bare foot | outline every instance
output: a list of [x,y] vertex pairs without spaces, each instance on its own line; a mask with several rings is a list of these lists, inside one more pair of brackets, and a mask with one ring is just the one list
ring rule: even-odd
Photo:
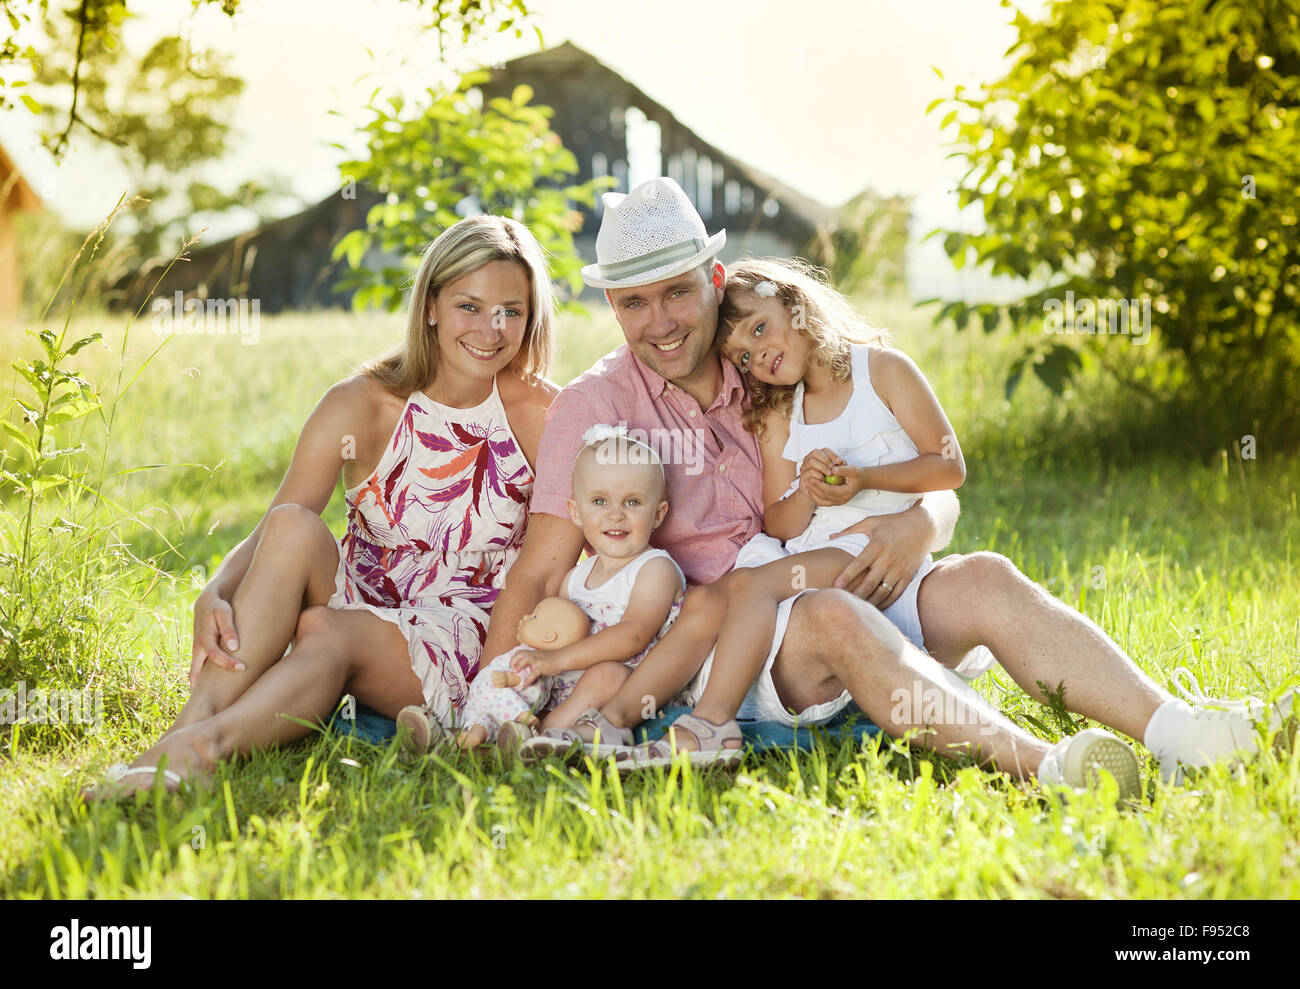
[[484,744],[487,740],[487,731],[485,727],[481,725],[475,725],[467,731],[462,732],[457,739],[457,744],[460,749],[464,750],[478,747]]

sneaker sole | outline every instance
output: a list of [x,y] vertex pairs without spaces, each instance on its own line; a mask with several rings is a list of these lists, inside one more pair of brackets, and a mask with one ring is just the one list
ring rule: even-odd
[[1100,771],[1108,772],[1118,783],[1120,801],[1135,800],[1141,795],[1140,773],[1137,758],[1129,746],[1111,735],[1099,732],[1086,746],[1076,753],[1073,746],[1067,753],[1063,776],[1069,785],[1082,788],[1095,786]]

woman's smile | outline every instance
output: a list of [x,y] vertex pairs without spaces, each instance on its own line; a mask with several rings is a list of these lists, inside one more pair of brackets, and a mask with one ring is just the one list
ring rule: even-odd
[[489,361],[494,360],[503,348],[501,345],[491,349],[481,349],[471,345],[464,341],[461,342],[462,347],[478,360]]

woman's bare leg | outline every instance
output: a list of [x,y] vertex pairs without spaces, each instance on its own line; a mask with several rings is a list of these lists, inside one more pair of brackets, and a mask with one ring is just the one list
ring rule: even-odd
[[[257,679],[229,707],[206,719],[170,733],[134,761],[132,767],[153,767],[161,762],[184,779],[206,777],[221,759],[250,754],[254,749],[283,745],[306,735],[330,716],[343,693],[350,692],[380,713],[394,718],[405,705],[424,703],[420,680],[411,669],[406,641],[397,626],[365,611],[329,609],[318,605],[303,612],[297,627],[297,643],[292,652]],[[153,786],[153,777],[141,774],[122,781],[113,788],[113,794]]]
[[1129,659],[1097,625],[1029,580],[1006,557],[984,552],[940,560],[918,589],[918,607],[927,648],[941,663],[954,668],[974,645],[985,644],[1016,682],[1036,700],[1047,700],[1037,682],[1041,681],[1053,691],[1064,685],[1063,700],[1067,708],[1141,740],[1155,708],[1172,698]]
[[233,596],[231,604],[240,647],[230,652],[245,664],[245,670],[233,671],[205,663],[180,716],[164,736],[216,714],[230,706],[285,653],[303,609],[325,604],[333,593],[338,561],[337,545],[324,521],[307,507],[287,503],[271,510],[248,570]]

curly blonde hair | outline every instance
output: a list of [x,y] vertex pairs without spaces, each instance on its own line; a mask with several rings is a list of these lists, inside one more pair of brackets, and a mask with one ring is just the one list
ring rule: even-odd
[[[829,283],[827,273],[804,259],[757,258],[741,260],[728,270],[724,297],[719,310],[719,330],[715,342],[718,351],[739,322],[752,314],[754,303],[760,297],[754,288],[765,281],[775,286],[777,299],[798,318],[793,324],[813,342],[808,359],[829,368],[835,380],[846,380],[851,374],[851,343],[862,343],[889,346],[888,331],[873,326],[855,310],[847,299]],[[789,419],[793,410],[794,387],[765,384],[749,376],[750,401],[743,418],[744,427],[762,439],[765,433],[764,421],[769,412],[776,411]]]

